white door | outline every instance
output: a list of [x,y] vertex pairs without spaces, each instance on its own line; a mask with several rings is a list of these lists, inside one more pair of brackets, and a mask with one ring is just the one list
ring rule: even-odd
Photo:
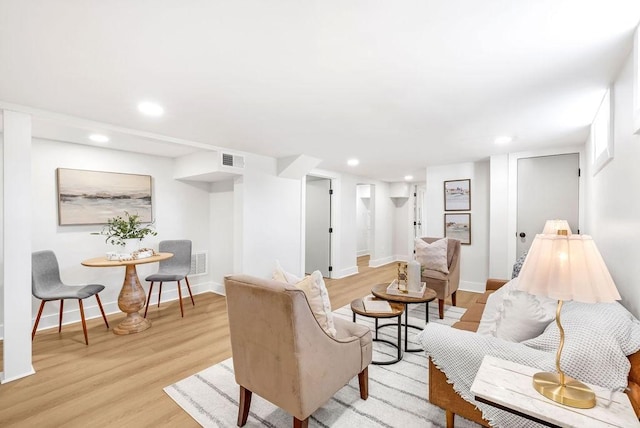
[[519,159],[517,165],[518,192],[517,199],[517,253],[518,257],[528,250],[536,234],[541,233],[544,227],[545,221],[551,219],[562,219],[567,220],[573,233],[578,233],[579,191],[579,153],[525,158]]
[[414,188],[414,220],[413,224],[414,228],[414,238],[420,237],[424,236],[422,230],[422,210],[424,198],[424,193],[425,189],[421,186],[415,185]]
[[305,272],[309,274],[316,270],[320,271],[324,277],[330,277],[330,269],[331,235],[330,231],[331,225],[331,179],[307,176],[306,185],[306,202],[305,243]]

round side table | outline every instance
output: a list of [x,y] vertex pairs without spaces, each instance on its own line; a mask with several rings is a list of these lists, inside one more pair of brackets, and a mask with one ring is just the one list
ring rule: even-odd
[[420,330],[422,330],[422,328],[408,323],[408,304],[423,303],[427,303],[426,312],[426,323],[428,323],[428,302],[435,300],[437,296],[435,290],[426,287],[423,294],[421,297],[414,297],[406,295],[396,295],[387,293],[388,284],[378,284],[372,287],[371,293],[378,298],[392,302],[400,304],[404,306],[405,320],[403,324],[405,328],[405,341],[404,352],[422,352],[424,349],[408,349],[408,327]]
[[[390,302],[392,312],[375,312],[366,310],[362,299],[359,298],[351,302],[351,309],[353,313],[353,322],[356,322],[356,314],[366,317],[373,318],[375,321],[375,331],[373,341],[382,342],[387,344],[397,349],[397,358],[389,361],[372,361],[372,364],[381,365],[387,365],[399,362],[402,358],[402,328],[401,317],[405,309],[404,305],[397,303]],[[397,316],[397,325],[398,329],[397,340],[397,344],[385,339],[378,339],[378,320],[382,318],[383,319],[393,318]],[[392,324],[384,324],[388,326]]]

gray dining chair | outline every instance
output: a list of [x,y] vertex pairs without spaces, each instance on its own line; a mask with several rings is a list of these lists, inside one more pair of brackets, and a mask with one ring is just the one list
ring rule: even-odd
[[91,296],[95,296],[105,324],[109,328],[108,322],[99,297],[98,293],[105,289],[105,285],[93,284],[74,286],[64,284],[60,278],[59,266],[56,256],[53,251],[47,250],[32,253],[32,295],[42,301],[35,322],[32,332],[32,340],[34,339],[41,316],[46,302],[60,300],[59,325],[58,331],[60,334],[62,325],[64,300],[69,299],[77,299],[79,306],[86,346],[89,344],[86,324],[84,312],[83,300]]
[[193,306],[195,304],[187,275],[191,269],[191,262],[192,242],[189,240],[164,240],[159,243],[159,251],[173,253],[173,257],[159,262],[159,269],[157,273],[147,276],[145,280],[151,282],[145,309],[144,317],[146,318],[154,282],[159,282],[158,303],[158,307],[160,306],[162,286],[163,282],[176,281],[178,291],[181,314],[182,318],[184,315],[181,287],[181,282],[184,278]]

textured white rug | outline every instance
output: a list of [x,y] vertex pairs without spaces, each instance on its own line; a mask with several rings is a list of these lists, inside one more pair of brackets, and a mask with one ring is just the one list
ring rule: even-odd
[[[384,366],[369,365],[369,400],[361,400],[359,396],[358,381],[356,377],[310,417],[310,427],[441,427],[445,425],[444,411],[428,402],[428,360],[423,352],[404,354],[404,358],[396,364]],[[236,427],[239,388],[234,379],[232,360],[228,359],[165,388],[165,392],[203,427]],[[250,413],[246,427],[260,427],[287,428],[292,426],[292,416],[255,394],[252,398]],[[458,320],[465,310],[455,307],[446,307],[445,318],[440,320],[437,314],[437,304],[431,303],[430,308],[430,321],[451,324]],[[425,327],[425,305],[409,305],[409,323]],[[374,342],[374,360],[393,359],[396,351],[386,345]],[[379,337],[395,341],[395,327],[386,327],[379,331]],[[352,313],[348,305],[335,311],[334,315],[351,320]],[[409,348],[421,347],[414,337],[420,330],[409,329]],[[456,426],[461,428],[479,426],[456,415]],[[373,319],[358,317],[357,322],[373,327]]]

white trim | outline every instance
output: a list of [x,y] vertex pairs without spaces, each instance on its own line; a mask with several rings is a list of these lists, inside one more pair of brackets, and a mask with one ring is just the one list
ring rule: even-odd
[[369,261],[369,267],[379,267],[396,261],[396,258],[393,256],[390,256],[382,258]]
[[458,290],[461,290],[466,292],[483,293],[485,292],[486,284],[481,282],[465,281],[461,280],[459,284]]
[[357,257],[366,256],[370,255],[370,251],[368,249],[366,250],[358,250],[357,253]]
[[339,272],[335,271],[332,272],[332,279],[339,279],[358,274],[359,272],[358,268],[357,266],[353,266],[349,268],[341,269]]
[[31,366],[31,370],[28,372],[18,375],[10,377],[4,377],[4,372],[0,372],[0,384],[4,384],[10,382],[26,377],[32,375],[36,373],[33,367],[34,366]]

